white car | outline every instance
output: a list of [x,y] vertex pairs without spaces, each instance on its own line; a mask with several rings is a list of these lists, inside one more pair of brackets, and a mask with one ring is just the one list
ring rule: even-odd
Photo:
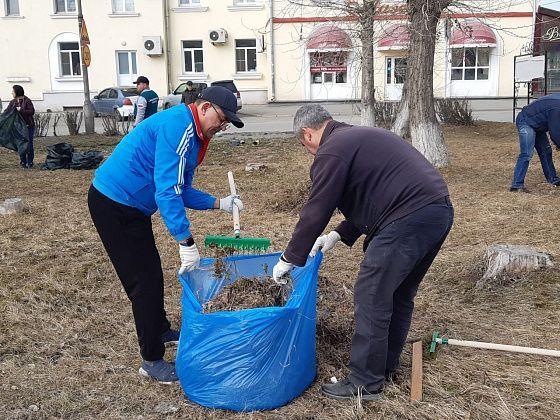
[[[182,95],[187,89],[187,83],[185,82],[177,86],[177,88],[170,94],[162,98],[162,105],[163,109],[167,109],[171,107],[175,106],[181,103]],[[201,83],[193,82],[193,89],[199,92],[208,86],[206,83]]]
[[[162,98],[162,105],[163,109],[167,109],[173,106],[177,105],[181,103],[182,95],[187,89],[187,83],[185,82],[177,86],[177,88],[170,94]],[[219,81],[211,82],[211,86],[221,86],[225,87],[233,92],[237,99],[237,110],[241,110],[242,106],[241,96],[239,91],[232,80],[223,80]],[[193,88],[199,92],[208,86],[206,83],[198,82],[193,82]]]

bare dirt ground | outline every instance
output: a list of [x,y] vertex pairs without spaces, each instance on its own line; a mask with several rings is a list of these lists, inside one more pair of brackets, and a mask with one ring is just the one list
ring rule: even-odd
[[[409,402],[410,345],[403,355],[402,380],[387,387],[385,401],[360,405],[320,397],[319,386],[332,376],[343,377],[346,373],[352,327],[352,288],[362,255],[360,243],[351,249],[339,244],[325,259],[320,272],[317,314],[318,380],[300,397],[278,410],[247,414],[208,409],[187,401],[179,385],[166,387],[142,378],[137,372],[140,361],[130,306],[96,233],[87,212],[86,195],[93,171],[21,171],[16,153],[0,149],[0,200],[21,196],[28,207],[24,214],[0,218],[0,418],[152,419],[159,418],[220,419],[553,419],[560,414],[560,364],[553,358],[452,347],[439,348],[436,357],[424,359],[424,401],[416,403]],[[435,329],[452,338],[560,349],[560,285],[558,268],[504,279],[485,291],[473,288],[481,273],[481,258],[487,246],[493,243],[524,244],[560,256],[558,205],[560,190],[545,184],[536,155],[526,179],[532,194],[513,194],[508,189],[518,149],[516,132],[513,124],[481,123],[474,127],[445,127],[453,164],[442,171],[449,184],[456,211],[455,226],[420,289],[410,336],[427,339]],[[213,142],[196,178],[197,186],[219,196],[228,195],[226,170],[233,170],[246,209],[241,216],[245,236],[272,238],[272,250],[282,251],[298,218],[296,209],[301,201],[296,195],[305,190],[311,158],[294,140],[265,138],[255,147],[251,141],[236,147],[227,136]],[[165,273],[167,313],[175,326],[181,325],[181,288],[176,276],[179,260],[175,243],[156,214],[153,223]],[[231,235],[230,218],[221,212],[190,212],[196,240],[201,244],[205,235]],[[70,142],[80,150],[95,149],[109,153],[119,139],[82,136],[47,140]],[[258,174],[243,171],[247,162],[264,162],[269,169]],[[37,163],[44,162],[46,139],[36,140]]]

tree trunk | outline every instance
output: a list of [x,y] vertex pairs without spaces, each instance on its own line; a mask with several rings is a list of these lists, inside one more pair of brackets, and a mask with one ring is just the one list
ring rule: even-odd
[[442,12],[449,4],[451,0],[408,0],[411,38],[407,64],[408,68],[406,84],[408,89],[407,95],[408,105],[410,112],[410,132],[413,146],[417,148],[434,166],[440,167],[449,165],[449,157],[440,125],[436,117],[433,92],[433,79],[434,57],[437,32],[437,25]]
[[[395,120],[393,122],[391,130],[399,136],[404,138],[409,136],[409,124],[410,112],[408,98],[408,90],[406,82],[403,87],[401,99],[397,112]],[[407,66],[407,75],[406,79],[408,79],[408,73],[410,70],[410,66]]]
[[476,287],[481,288],[488,284],[489,280],[493,279],[503,274],[510,274],[522,272],[538,270],[554,266],[548,254],[540,252],[525,246],[507,245],[496,244],[488,247],[485,254],[484,259],[487,265],[486,271],[482,278],[477,282]]
[[360,36],[362,48],[362,60],[361,64],[362,82],[362,95],[361,125],[366,126],[375,126],[375,116],[374,109],[375,97],[374,76],[373,39],[374,33],[373,26],[375,11],[375,6],[376,2],[370,1],[365,1],[363,7],[363,12],[360,17]]

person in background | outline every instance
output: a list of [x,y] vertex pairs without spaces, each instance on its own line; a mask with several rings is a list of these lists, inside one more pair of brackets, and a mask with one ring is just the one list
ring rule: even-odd
[[198,95],[198,90],[194,89],[192,81],[187,81],[186,86],[186,90],[182,93],[181,103],[190,104],[190,103],[194,103]]
[[164,361],[165,344],[178,342],[179,331],[172,329],[164,308],[164,280],[160,257],[154,240],[151,217],[158,210],[169,232],[177,242],[181,264],[179,274],[196,269],[201,257],[192,235],[191,226],[184,208],[197,210],[218,209],[232,214],[234,205],[241,211],[244,206],[239,198],[231,195],[220,199],[192,186],[195,170],[203,160],[210,141],[216,133],[226,129],[230,123],[239,128],[244,126],[236,114],[237,101],[233,93],[223,87],[211,87],[204,90],[194,104],[177,106],[158,113],[141,124],[122,139],[106,161],[95,173],[88,195],[88,206],[95,227],[132,305],[142,362],[139,372],[167,385],[177,380],[174,363]]
[[35,130],[35,125],[34,118],[35,110],[32,102],[28,97],[24,95],[24,88],[19,85],[13,85],[12,95],[14,99],[12,99],[4,112],[9,112],[15,108],[23,118],[28,128],[28,145],[27,152],[20,155],[20,165],[22,168],[31,169],[34,165],[34,147],[33,142]]
[[552,156],[552,149],[547,135],[547,131],[557,147],[560,147],[560,93],[554,93],[540,98],[522,108],[516,119],[516,124],[519,136],[520,152],[514,170],[513,180],[510,188],[510,192],[529,192],[524,183],[525,178],[534,150],[536,149],[546,181],[555,186],[560,186],[560,179],[557,175]]
[[157,93],[150,89],[149,83],[149,79],[144,76],[139,76],[135,82],[139,96],[134,106],[134,113],[135,121],[133,125],[135,127],[139,125],[140,123],[156,113],[157,113],[158,103],[159,99]]
[[[294,118],[294,133],[304,148],[315,157],[310,171],[312,183],[308,201],[303,208],[289,244],[273,269],[273,280],[283,284],[285,276],[293,267],[305,265],[308,255],[314,256],[319,249],[327,253],[339,240],[351,247],[361,235],[365,235],[363,248],[365,253],[354,288],[354,314],[355,330],[352,340],[350,360],[350,375],[341,381],[322,385],[321,390],[325,396],[336,399],[350,399],[360,396],[365,400],[378,400],[382,399],[385,380],[390,380],[399,366],[400,357],[410,326],[417,289],[445,240],[453,222],[453,210],[447,186],[441,175],[415,148],[392,132],[379,128],[353,126],[333,120],[330,114],[321,105],[309,104],[299,108]],[[337,207],[346,218],[330,233],[320,236]]]

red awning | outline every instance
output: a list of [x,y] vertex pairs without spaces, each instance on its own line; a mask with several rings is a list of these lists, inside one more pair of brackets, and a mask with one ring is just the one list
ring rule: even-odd
[[383,31],[383,37],[379,41],[377,47],[378,50],[395,50],[408,49],[410,42],[410,34],[406,25],[392,25]]
[[490,47],[496,47],[496,37],[492,29],[482,22],[476,21],[461,22],[460,28],[456,28],[452,34],[449,43],[450,47],[463,47],[467,46]]
[[353,46],[351,40],[347,33],[334,25],[326,24],[315,28],[309,36],[307,44],[307,49],[349,49]]

